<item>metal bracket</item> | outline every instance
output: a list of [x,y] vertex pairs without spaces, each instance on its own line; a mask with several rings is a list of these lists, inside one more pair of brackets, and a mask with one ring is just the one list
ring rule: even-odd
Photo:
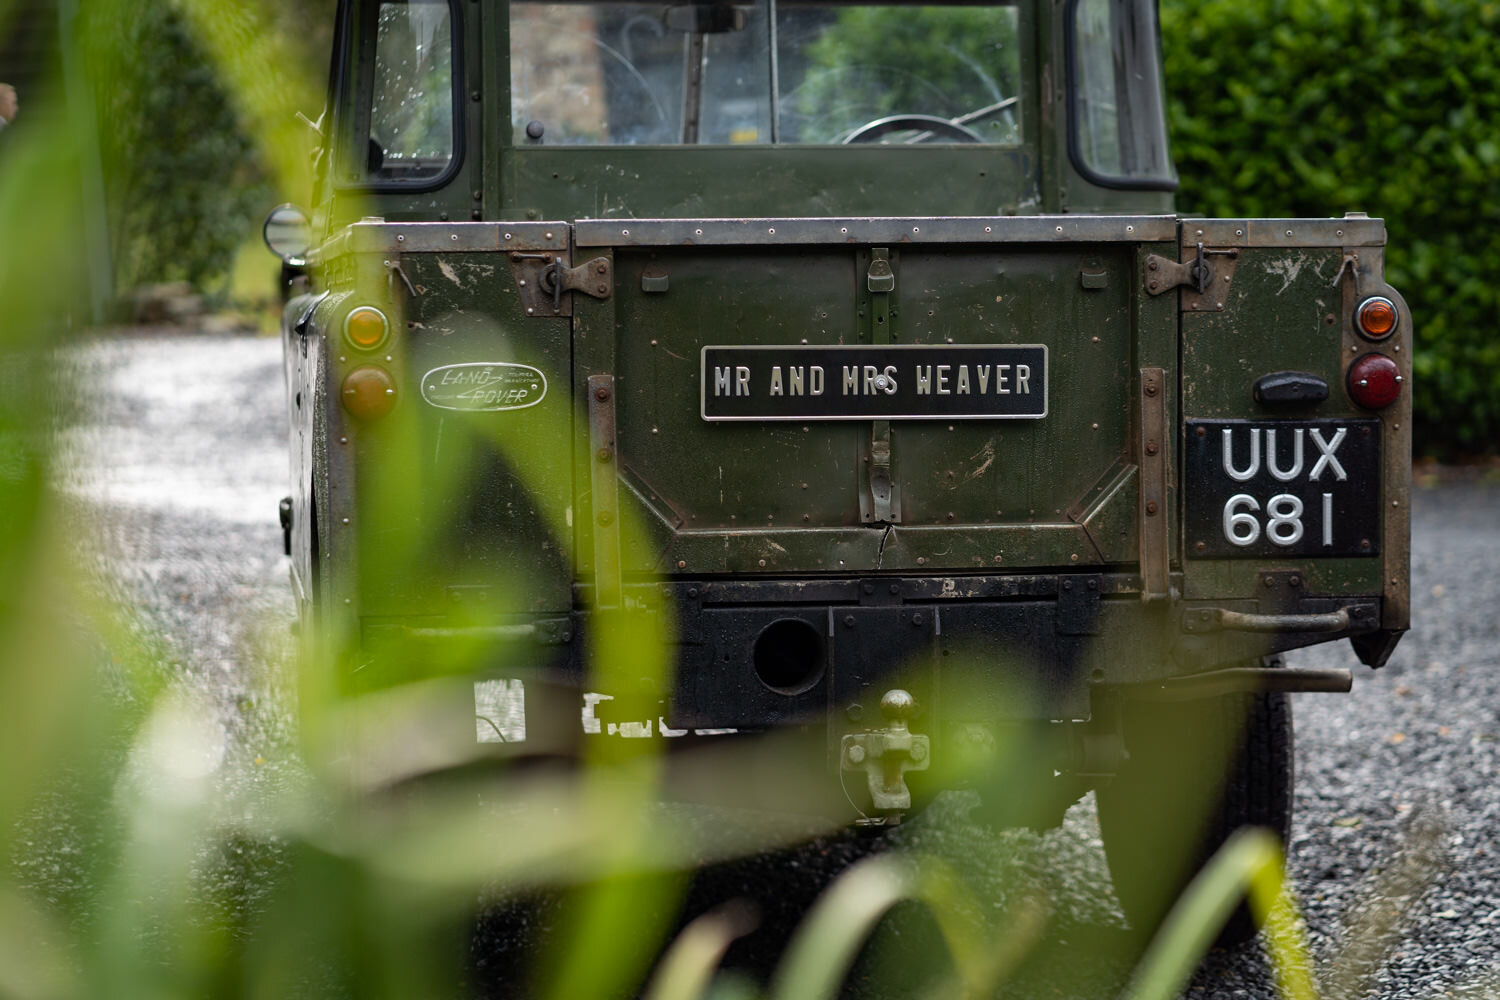
[[1171,596],[1169,571],[1170,557],[1166,491],[1167,473],[1166,378],[1163,368],[1145,368],[1140,371],[1140,426],[1138,462],[1140,469],[1140,564],[1142,579],[1142,598],[1147,601],[1168,600]]
[[916,700],[903,689],[891,689],[881,698],[881,710],[889,722],[886,727],[868,732],[843,735],[840,747],[840,771],[861,771],[865,773],[873,806],[878,812],[887,813],[911,809],[912,797],[904,779],[906,772],[927,770],[931,765],[929,736],[909,732],[907,720],[916,708]]
[[892,452],[889,421],[875,421],[870,450],[868,457],[867,489],[861,492],[861,514],[864,521],[871,524],[898,524],[901,520],[900,486],[892,480]]
[[1271,570],[1258,575],[1263,586],[1256,588],[1254,612],[1210,606],[1197,606],[1183,609],[1182,628],[1185,633],[1206,633],[1218,630],[1270,634],[1334,634],[1371,631],[1379,626],[1379,613],[1377,604],[1360,602],[1333,608],[1328,599],[1305,593],[1306,584],[1302,572],[1295,570]]
[[600,610],[620,607],[622,596],[621,564],[619,534],[618,471],[614,393],[614,379],[610,374],[589,376],[588,383],[589,431],[592,498],[594,574],[596,579],[595,606]]
[[393,256],[383,262],[388,274],[388,295],[393,301],[397,299],[395,289],[398,276],[410,297],[415,298],[419,294],[417,289],[403,270],[399,256]]
[[1056,630],[1059,635],[1080,636],[1101,635],[1103,631],[1100,619],[1102,578],[1097,574],[1069,574],[1059,579],[1056,612]]
[[1340,609],[1334,612],[1301,614],[1295,613],[1273,614],[1245,613],[1222,608],[1199,608],[1184,613],[1183,632],[1194,633],[1217,629],[1272,634],[1295,633],[1326,633],[1335,634],[1347,631],[1351,625],[1350,609]]
[[[1236,269],[1241,250],[1236,247],[1220,249],[1208,249],[1199,241],[1192,259],[1181,263],[1156,254],[1148,255],[1145,265],[1145,284],[1147,292],[1154,296],[1180,287],[1184,288],[1181,305],[1184,311],[1218,312],[1224,310],[1228,291]],[[1214,256],[1224,258],[1216,264],[1213,260]]]
[[867,288],[871,293],[888,293],[893,291],[895,286],[895,277],[889,259],[889,251],[885,248],[878,248],[872,251],[872,260],[866,276]]
[[[869,453],[866,457],[866,488],[861,491],[861,513],[863,522],[878,525],[899,523],[901,519],[900,488],[892,480],[892,449],[890,421],[877,420],[872,423]],[[889,344],[892,338],[889,294],[895,289],[895,278],[888,248],[872,248],[866,283],[870,296],[869,340],[873,344]],[[883,387],[886,377],[881,374],[875,384]]]
[[613,292],[612,267],[609,257],[598,257],[576,267],[570,267],[564,255],[550,252],[513,252],[509,255],[524,311],[527,316],[572,316],[571,301],[563,296],[567,292],[580,292],[597,299],[608,299]]
[[1189,285],[1193,283],[1189,265],[1180,263],[1156,254],[1149,254],[1146,260],[1146,271],[1145,282],[1148,293],[1155,296],[1183,285]]
[[1268,691],[1321,693],[1348,693],[1353,687],[1352,673],[1346,669],[1291,669],[1280,667],[1235,667],[1169,679],[1154,687],[1143,687],[1133,691],[1133,697],[1155,701],[1192,701],[1204,698],[1244,692],[1264,692]]
[[1341,265],[1329,287],[1337,289],[1342,281],[1346,273],[1351,274],[1354,280],[1354,291],[1356,300],[1363,298],[1360,271],[1360,258],[1357,250],[1348,248],[1344,249]]

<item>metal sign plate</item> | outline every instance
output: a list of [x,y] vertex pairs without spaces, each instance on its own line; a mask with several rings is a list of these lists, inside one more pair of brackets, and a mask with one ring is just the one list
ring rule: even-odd
[[1191,558],[1341,557],[1378,555],[1380,547],[1381,451],[1380,421],[1369,419],[1260,420],[1187,421],[1184,466],[1186,553]]
[[702,348],[700,374],[701,416],[706,421],[986,420],[1045,418],[1048,408],[1048,358],[1046,345],[987,344],[870,346],[799,345],[709,346]]
[[537,405],[547,394],[546,374],[531,365],[509,362],[484,362],[447,365],[429,370],[422,378],[421,390],[424,401],[440,409],[479,411],[496,411],[522,409]]

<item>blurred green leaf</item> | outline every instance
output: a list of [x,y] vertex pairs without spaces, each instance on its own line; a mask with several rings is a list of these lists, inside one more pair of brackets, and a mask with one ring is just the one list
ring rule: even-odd
[[1275,835],[1263,830],[1243,830],[1232,836],[1191,883],[1152,942],[1124,995],[1124,1000],[1168,1000],[1179,993],[1243,897],[1248,895],[1257,919],[1265,924],[1267,946],[1274,964],[1281,995],[1288,1000],[1317,1000],[1317,991],[1309,976],[1306,944],[1296,920],[1287,918],[1292,903],[1283,889],[1283,855]]

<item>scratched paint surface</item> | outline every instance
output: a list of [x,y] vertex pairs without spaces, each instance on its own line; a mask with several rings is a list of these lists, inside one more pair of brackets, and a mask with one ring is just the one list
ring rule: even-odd
[[1250,248],[1243,251],[1223,299],[1226,309],[1222,312],[1182,315],[1183,411],[1188,418],[1249,417],[1257,414],[1252,388],[1260,376],[1286,370],[1307,372],[1325,379],[1332,388],[1332,398],[1316,412],[1323,417],[1355,412],[1338,386],[1342,364],[1337,316],[1341,311],[1340,291],[1332,285],[1341,257],[1339,248],[1304,248],[1294,249]]

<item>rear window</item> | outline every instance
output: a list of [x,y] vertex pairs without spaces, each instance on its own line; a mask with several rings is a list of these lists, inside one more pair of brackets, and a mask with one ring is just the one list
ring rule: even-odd
[[1091,180],[1105,186],[1174,189],[1177,179],[1168,151],[1155,3],[1144,0],[1074,0],[1069,25],[1069,59],[1072,124],[1070,151],[1077,169]]
[[428,184],[446,175],[456,156],[454,120],[454,21],[448,0],[388,0],[379,4],[374,29],[374,74],[371,86],[366,167],[368,180],[379,185]]
[[1021,143],[1019,18],[1014,6],[963,4],[849,4],[758,0],[742,4],[543,3],[517,0],[511,4],[512,123],[516,142],[567,145],[938,143]]

